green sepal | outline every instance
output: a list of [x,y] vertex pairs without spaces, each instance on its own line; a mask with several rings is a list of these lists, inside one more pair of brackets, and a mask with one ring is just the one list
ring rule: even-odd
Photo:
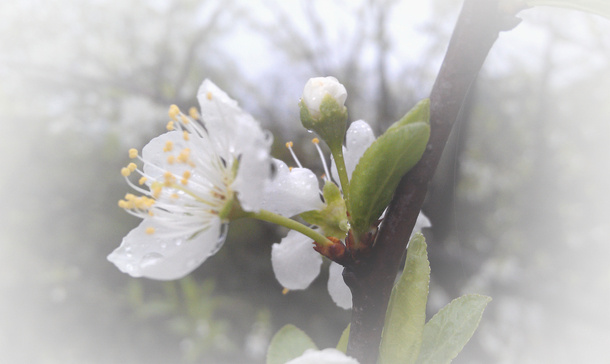
[[305,350],[312,349],[317,349],[316,345],[307,334],[293,325],[288,324],[281,328],[273,337],[270,343],[267,353],[266,364],[284,364],[289,361],[302,355]]
[[568,8],[596,14],[610,19],[610,2],[607,0],[526,0],[525,3],[529,6],[552,6]]
[[472,294],[460,297],[455,299],[443,308],[425,325],[423,333],[423,341],[416,364],[443,364],[450,363],[458,354],[470,339],[478,326],[485,308],[492,298],[482,295]]
[[348,352],[347,351],[348,342],[349,338],[349,335],[351,324],[348,324],[348,325],[344,331],[343,331],[341,336],[336,347],[336,349],[344,353]]
[[299,215],[308,223],[319,226],[322,230],[324,235],[328,237],[331,236],[340,239],[345,238],[349,229],[349,225],[346,212],[346,206],[340,190],[333,182],[327,181],[324,186],[323,190],[323,194],[326,204],[322,210],[314,210],[305,212]]
[[367,149],[354,170],[350,183],[349,192],[348,209],[350,216],[350,224],[357,238],[368,232],[371,226],[380,216],[389,203],[396,188],[402,176],[406,173],[419,161],[425,150],[430,134],[429,120],[420,118],[429,117],[429,103],[425,101],[420,103],[404,117],[392,126]]
[[347,109],[344,105],[340,105],[330,94],[326,94],[323,98],[320,105],[320,113],[319,117],[315,118],[311,115],[307,106],[303,100],[299,101],[300,112],[300,116],[302,124],[306,129],[316,132],[320,137],[331,149],[341,147],[345,136],[347,125]]
[[430,278],[430,267],[427,255],[427,248],[423,234],[416,233],[409,243],[404,270],[399,280],[393,288],[387,310],[380,348],[379,364],[391,364],[395,363],[408,364],[415,363],[421,347],[426,315],[426,308]]

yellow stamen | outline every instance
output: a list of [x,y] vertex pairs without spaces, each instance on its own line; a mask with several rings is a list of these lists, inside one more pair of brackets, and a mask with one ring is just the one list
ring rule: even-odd
[[153,227],[147,227],[145,231],[147,235],[148,233],[149,235],[154,234],[155,230],[155,228]]
[[169,109],[169,111],[168,113],[171,119],[177,121],[177,116],[179,115],[180,111],[177,105],[173,104],[172,104]]
[[183,177],[183,178],[187,179],[191,177],[191,172],[187,170],[185,172],[184,170]]
[[183,131],[183,139],[186,141],[188,141],[190,137],[189,138],[189,133],[187,131]]
[[147,178],[145,177],[141,177],[138,182],[140,184],[138,185],[143,185],[147,180]]
[[164,185],[169,187],[170,186],[175,183],[175,178],[173,174],[172,173],[167,171],[167,172],[164,173]]
[[166,128],[169,131],[173,131],[174,129],[174,121],[171,121],[171,120],[167,123]]
[[209,91],[206,95],[206,96],[208,100],[212,100],[212,97],[214,95],[210,92]]
[[124,166],[121,170],[121,175],[125,177],[127,177],[131,174],[131,170],[129,168],[125,167]]
[[289,167],[289,171],[292,171],[293,167]]
[[173,142],[171,141],[167,141],[164,146],[163,151],[166,152],[171,151],[173,148]]
[[134,148],[130,148],[128,154],[129,152],[129,158],[137,158],[138,154],[138,150]]
[[185,163],[190,160],[189,159],[190,153],[190,149],[188,148],[184,148],[179,154],[177,158],[179,162],[184,163]]
[[287,142],[285,143],[287,144],[285,144],[287,148],[292,148],[293,146],[293,142],[291,141]]
[[189,110],[189,116],[194,119],[199,119],[199,115],[198,111],[195,107],[191,107]]
[[286,295],[290,290],[287,288],[283,288],[282,293],[284,295]]
[[154,198],[159,198],[160,195],[162,191],[162,187],[161,185],[157,185],[152,187],[151,186],[151,190]]
[[137,168],[137,165],[136,164],[132,162],[133,163],[129,163],[127,167],[130,171],[130,172],[134,172]]
[[317,137],[312,139],[312,143],[316,144],[320,144],[318,143],[320,142],[318,138]]
[[169,157],[168,155],[167,161],[169,165],[174,164],[176,158],[174,157],[176,156],[171,155]]
[[171,196],[171,198],[176,199],[180,198],[178,197],[180,196],[176,193],[173,193]]
[[185,115],[181,115],[181,120],[183,124],[187,124],[191,122],[190,121]]
[[119,200],[118,202],[118,206],[121,208],[126,209],[127,207],[127,201],[123,200]]

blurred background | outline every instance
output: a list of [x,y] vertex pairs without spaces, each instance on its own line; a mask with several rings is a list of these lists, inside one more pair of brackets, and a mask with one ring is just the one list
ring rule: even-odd
[[[129,190],[118,170],[127,163],[127,149],[140,147],[164,130],[169,105],[196,106],[196,89],[204,78],[212,79],[275,134],[274,155],[291,163],[283,143],[292,140],[303,163],[320,172],[320,161],[298,119],[297,101],[309,76],[334,75],[347,86],[350,120],[367,119],[378,134],[430,92],[462,1],[328,0],[203,0],[197,1],[23,0],[0,2],[0,363],[263,363],[266,346],[273,332],[290,322],[305,330],[321,348],[334,346],[350,315],[334,305],[327,294],[325,269],[309,290],[283,295],[270,266],[270,248],[286,232],[255,220],[232,223],[228,241],[218,254],[185,279],[173,283],[136,279],[121,273],[105,258],[138,221],[117,207],[117,201]],[[429,307],[431,314],[462,293],[481,293],[493,296],[476,335],[454,363],[609,363],[610,235],[610,122],[610,20],[562,9],[538,8],[521,12],[523,22],[515,30],[501,35],[488,58],[454,131],[424,208],[434,226],[426,231],[433,274]]]

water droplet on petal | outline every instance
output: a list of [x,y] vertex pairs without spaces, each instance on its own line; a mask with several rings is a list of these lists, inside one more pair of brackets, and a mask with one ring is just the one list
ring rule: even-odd
[[160,254],[155,252],[153,252],[147,254],[143,256],[140,262],[140,268],[144,269],[156,264],[162,259],[163,259],[163,255]]
[[228,230],[228,223],[223,223],[220,228],[220,232],[216,245],[211,251],[208,256],[211,256],[217,253],[224,244],[225,241],[227,236]]

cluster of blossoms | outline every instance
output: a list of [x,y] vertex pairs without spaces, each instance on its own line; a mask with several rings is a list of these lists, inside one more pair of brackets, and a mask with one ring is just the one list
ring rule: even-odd
[[[143,148],[141,155],[133,148],[128,153],[134,161],[120,171],[128,183],[140,196],[128,194],[118,204],[128,212],[143,219],[139,226],[131,231],[108,257],[120,270],[133,276],[165,280],[177,279],[187,275],[221,247],[225,239],[228,223],[236,218],[251,217],[285,226],[292,230],[272,250],[273,270],[279,282],[288,290],[305,289],[319,274],[323,260],[320,252],[338,245],[343,247],[350,228],[346,213],[344,195],[353,171],[361,157],[376,139],[369,125],[361,120],[353,122],[349,128],[315,129],[334,151],[329,171],[316,139],[314,143],[320,153],[325,170],[324,187],[320,190],[320,181],[311,170],[304,168],[293,153],[297,167],[289,168],[285,163],[270,156],[272,137],[260,127],[257,121],[209,80],[205,80],[198,90],[200,113],[193,108],[185,115],[174,104],[169,111],[168,132],[153,139]],[[338,114],[347,116],[344,104],[347,94],[345,88],[333,77],[311,79],[306,85],[301,102],[301,117],[305,126],[323,120],[324,103],[330,99]],[[334,261],[330,264],[329,293],[337,305],[346,309],[351,307],[351,293],[341,277],[342,266]],[[415,231],[430,224],[421,214]],[[310,224],[305,225],[290,218],[298,215]],[[335,140],[334,149],[329,140]]]

